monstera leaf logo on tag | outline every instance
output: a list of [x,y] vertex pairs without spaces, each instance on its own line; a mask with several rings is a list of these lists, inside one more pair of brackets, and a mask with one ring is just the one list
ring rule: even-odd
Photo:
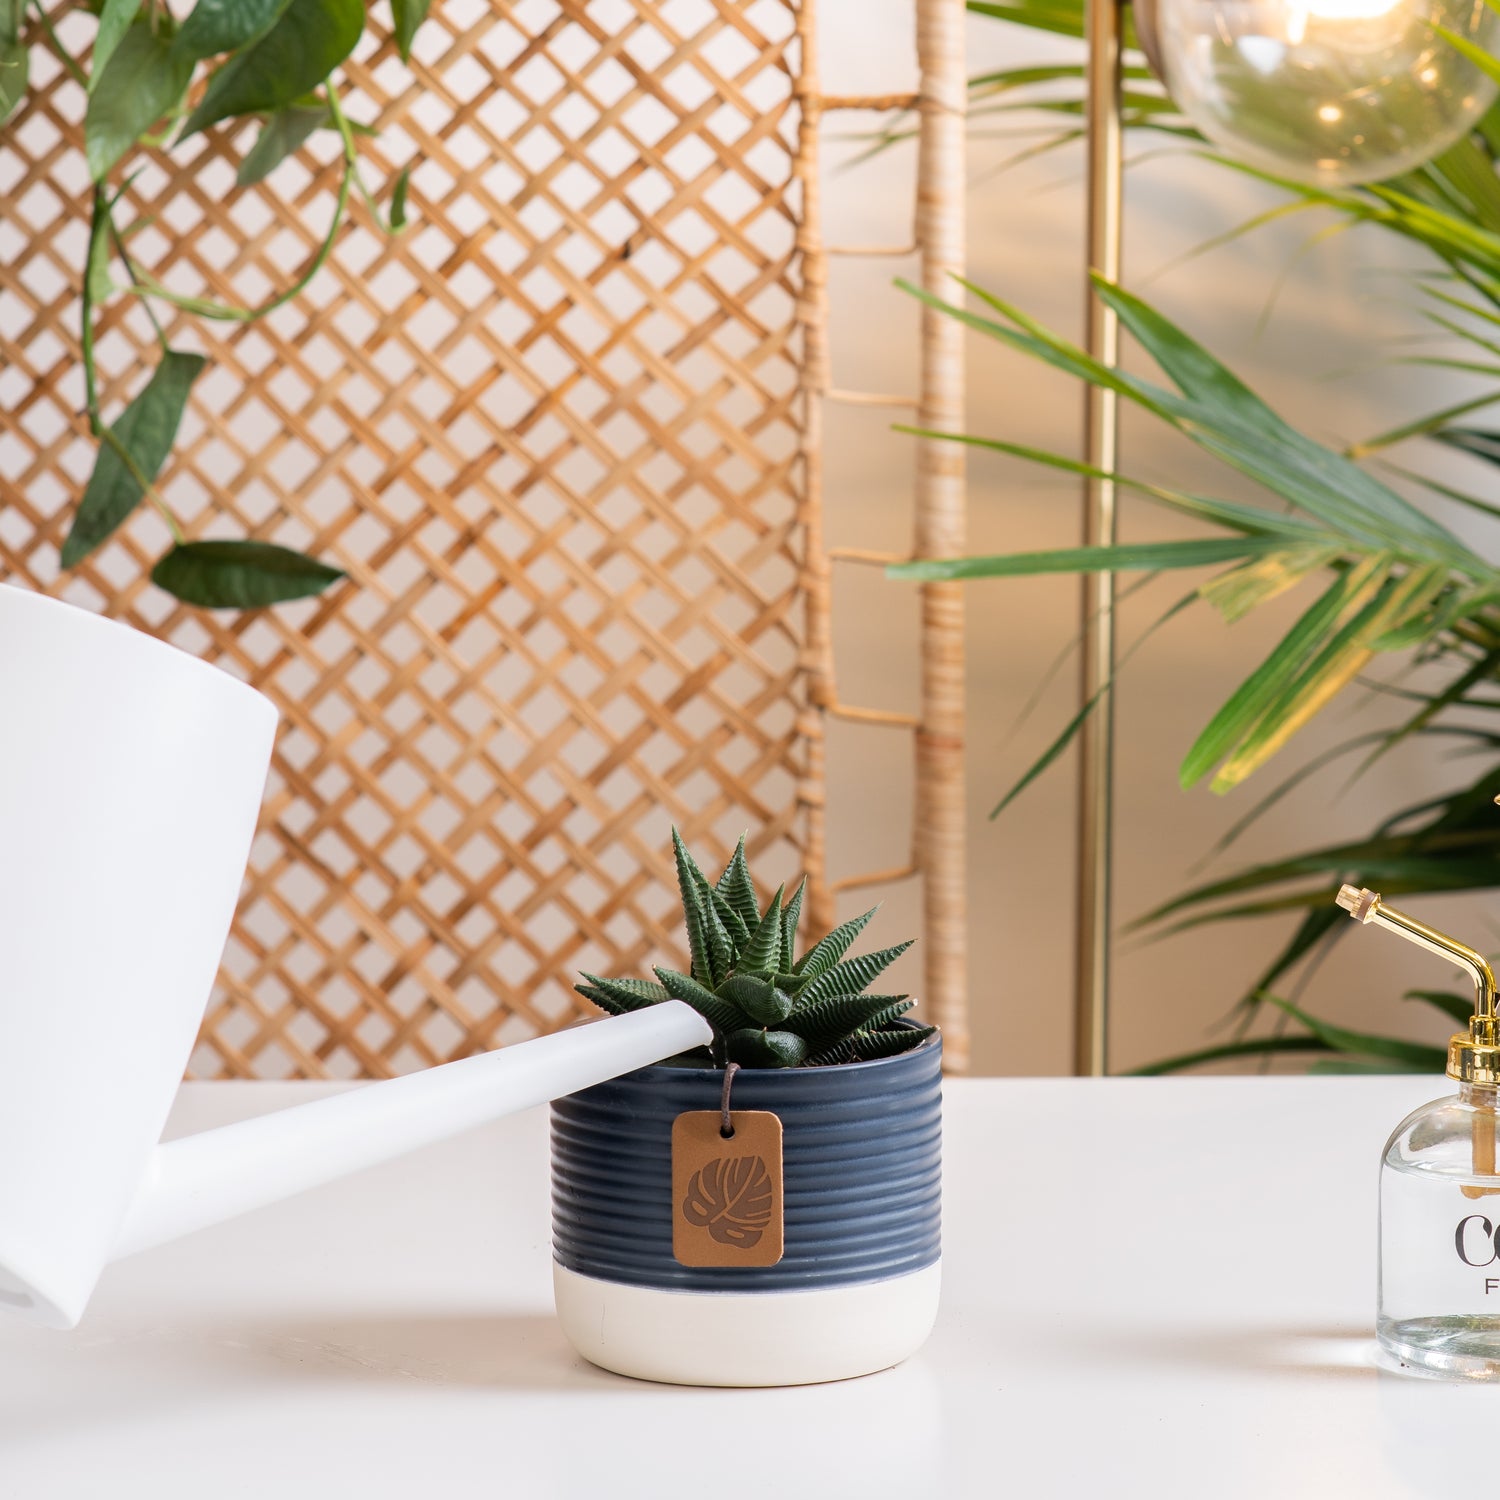
[[693,1225],[706,1229],[716,1242],[748,1250],[759,1243],[772,1215],[772,1181],[765,1161],[760,1155],[713,1159],[693,1174],[681,1208],[685,1218]]

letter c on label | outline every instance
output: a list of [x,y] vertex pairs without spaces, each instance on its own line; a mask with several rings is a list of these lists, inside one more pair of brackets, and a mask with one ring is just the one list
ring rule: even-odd
[[[1488,1218],[1480,1215],[1469,1215],[1460,1221],[1455,1232],[1455,1248],[1460,1259],[1469,1266],[1480,1267],[1494,1263],[1500,1256],[1500,1249],[1497,1249],[1497,1235],[1495,1227]],[[1483,1230],[1485,1249],[1489,1252],[1484,1260],[1474,1261],[1467,1255],[1465,1245],[1467,1226],[1477,1222]]]

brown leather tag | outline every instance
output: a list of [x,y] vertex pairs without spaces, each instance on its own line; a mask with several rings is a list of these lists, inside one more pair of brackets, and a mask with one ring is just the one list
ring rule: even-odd
[[672,1138],[674,1216],[673,1249],[677,1262],[694,1267],[762,1267],[776,1264],[783,1255],[782,1121],[770,1111],[731,1111],[732,1136],[721,1135],[722,1117],[720,1111],[691,1111],[675,1117]]

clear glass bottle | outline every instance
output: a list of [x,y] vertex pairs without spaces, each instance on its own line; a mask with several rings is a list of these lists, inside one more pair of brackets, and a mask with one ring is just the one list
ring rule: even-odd
[[1381,1169],[1378,1340],[1386,1360],[1417,1373],[1482,1380],[1500,1379],[1500,1176],[1496,1176],[1496,1088],[1465,1083],[1457,1094],[1424,1105],[1401,1122],[1387,1145]]
[[1468,1029],[1449,1040],[1447,1074],[1460,1084],[1459,1093],[1427,1103],[1403,1120],[1387,1143],[1381,1167],[1377,1335],[1384,1363],[1418,1374],[1479,1381],[1500,1380],[1500,1177],[1497,1173],[1497,1105],[1500,1093],[1500,1026],[1496,1014],[1496,983],[1489,965],[1476,951],[1385,905],[1377,893],[1345,886],[1337,899],[1359,922],[1382,926],[1465,967],[1475,982],[1477,1004]]

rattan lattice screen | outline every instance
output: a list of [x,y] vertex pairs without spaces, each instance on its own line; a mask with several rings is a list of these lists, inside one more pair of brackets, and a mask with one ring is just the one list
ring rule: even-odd
[[[254,325],[169,322],[171,342],[211,358],[162,484],[192,534],[270,538],[327,555],[351,575],[321,600],[246,616],[181,609],[147,580],[168,539],[148,508],[75,575],[58,576],[58,549],[91,459],[75,354],[88,182],[79,146],[83,94],[38,47],[32,98],[0,138],[0,574],[131,621],[247,678],[275,698],[285,720],[240,914],[192,1065],[197,1075],[378,1076],[451,1058],[565,1024],[576,1012],[570,985],[578,967],[630,972],[674,947],[674,891],[661,879],[668,818],[719,850],[748,826],[763,866],[779,877],[803,863],[817,716],[803,711],[799,572],[804,531],[797,341],[795,15],[784,0],[440,0],[407,70],[386,41],[351,62],[350,114],[379,128],[371,159],[392,178],[410,160],[413,226],[395,241],[357,220],[305,295]],[[176,290],[254,303],[286,283],[316,245],[336,188],[334,138],[317,137],[259,188],[230,191],[251,132],[219,131],[184,166],[158,159],[126,191],[124,218],[151,220],[132,241],[137,257]],[[153,345],[141,308],[116,298],[98,328],[107,415],[140,387]]]

